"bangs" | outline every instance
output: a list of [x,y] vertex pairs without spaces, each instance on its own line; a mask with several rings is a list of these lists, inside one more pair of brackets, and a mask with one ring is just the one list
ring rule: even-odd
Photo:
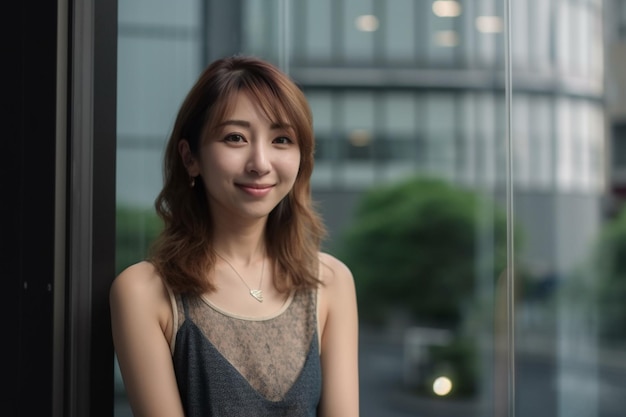
[[244,70],[233,73],[231,78],[220,95],[220,99],[214,104],[215,107],[208,124],[214,127],[221,123],[230,115],[234,108],[235,96],[239,93],[247,93],[251,100],[259,106],[262,112],[270,122],[278,125],[291,127],[297,137],[298,142],[310,142],[310,131],[312,127],[312,119],[308,110],[308,105],[302,92],[294,86],[290,86],[271,77],[267,77]]
[[249,94],[252,100],[258,104],[264,114],[270,122],[280,125],[290,125],[295,129],[301,122],[294,113],[288,110],[291,106],[286,105],[284,102],[284,98],[277,95],[267,84],[263,85],[254,85],[247,89],[240,90]]
[[204,120],[205,126],[203,137],[208,133],[213,133],[221,123],[225,121],[230,114],[232,114],[236,101],[235,99],[239,91],[233,86],[227,86],[219,91],[212,92],[215,98],[210,107],[206,110],[205,121]]
[[307,103],[302,92],[297,89],[293,91],[285,86],[276,86],[265,83],[255,83],[244,85],[241,91],[248,93],[252,100],[258,104],[261,110],[271,123],[286,127],[292,131],[298,144],[303,152],[306,153],[313,147],[312,126],[312,117]]
[[271,96],[270,90],[266,88],[265,91],[257,89],[248,89],[244,87],[239,89],[230,91],[226,94],[222,95],[218,101],[214,103],[212,110],[208,116],[207,123],[207,132],[215,132],[222,123],[228,119],[234,110],[236,102],[235,97],[240,93],[247,94],[252,102],[258,105],[263,115],[268,119],[270,123],[292,130],[299,142],[303,139],[302,122],[299,115],[289,110],[279,99]]

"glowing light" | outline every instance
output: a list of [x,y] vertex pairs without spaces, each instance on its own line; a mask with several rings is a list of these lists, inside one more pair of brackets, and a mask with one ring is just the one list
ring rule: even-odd
[[444,376],[441,376],[434,380],[433,387],[433,391],[436,395],[443,396],[449,394],[452,388],[452,383],[450,379]]
[[351,132],[350,131],[349,140],[352,145],[356,147],[364,147],[369,145],[371,141],[371,135],[367,130],[363,129],[356,129]]
[[435,33],[435,45],[443,47],[452,47],[457,46],[459,42],[459,38],[457,32],[450,30],[444,31],[439,31]]
[[373,32],[377,30],[379,26],[379,21],[377,17],[373,15],[361,15],[355,19],[355,24],[356,28],[360,31],[369,32]]
[[432,10],[435,15],[439,17],[458,17],[461,13],[461,5],[457,1],[453,0],[438,0],[433,2],[432,6]]
[[498,33],[502,32],[503,28],[503,23],[501,18],[497,16],[481,16],[476,18],[476,27],[479,32],[484,33]]

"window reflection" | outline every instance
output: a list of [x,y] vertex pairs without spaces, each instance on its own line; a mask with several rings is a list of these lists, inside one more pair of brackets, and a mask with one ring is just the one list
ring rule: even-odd
[[[472,255],[462,270],[449,272],[449,298],[467,281],[472,283],[452,310],[462,312],[456,324],[436,320],[412,304],[421,295],[442,306],[447,300],[426,284],[428,271],[422,263],[414,274],[414,298],[374,311],[369,304],[360,304],[363,324],[361,346],[362,416],[392,415],[505,415],[507,392],[501,390],[501,355],[507,288],[502,285],[502,216],[507,180],[507,139],[504,83],[504,0],[433,1],[415,0],[376,1],[338,0],[236,0],[224,11],[217,0],[188,0],[175,3],[119,0],[118,153],[118,269],[141,258],[155,226],[151,206],[161,184],[161,151],[181,99],[205,63],[223,53],[247,52],[277,62],[289,62],[289,72],[307,94],[313,111],[317,145],[313,192],[330,230],[328,251],[344,251],[348,232],[368,225],[372,218],[359,226],[355,211],[370,190],[399,185],[409,178],[441,180],[460,194],[471,192],[476,198],[468,228],[472,241],[464,248]],[[625,145],[626,91],[626,0],[530,0],[512,3],[512,62],[514,75],[512,105],[514,212],[504,213],[514,219],[516,230],[515,264],[516,398],[517,416],[618,416],[626,388],[619,359],[626,351],[626,335],[608,331],[624,319],[617,294],[621,294],[620,216],[626,191]],[[424,252],[440,263],[432,268],[433,277],[458,260],[456,252],[438,259],[434,241],[448,238],[447,250],[462,228],[457,224],[425,240],[432,243],[403,258],[400,242],[388,241],[398,259],[380,274],[381,291],[399,283],[392,279]],[[118,377],[116,416],[130,415]],[[210,31],[207,22],[218,20],[230,30]],[[287,50],[277,36],[290,27]],[[473,389],[460,396],[459,380]],[[439,214],[453,205],[447,202],[434,212]],[[472,372],[460,372],[460,364],[468,364]]]

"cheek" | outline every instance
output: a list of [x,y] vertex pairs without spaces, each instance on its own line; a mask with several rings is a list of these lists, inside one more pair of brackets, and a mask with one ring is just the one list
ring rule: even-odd
[[207,175],[212,173],[227,172],[232,171],[235,166],[237,166],[238,162],[233,156],[232,154],[216,152],[207,152],[202,159],[202,171]]
[[288,168],[290,176],[293,177],[294,182],[299,171],[301,162],[301,158],[299,152],[296,156],[295,154],[294,157],[289,161]]

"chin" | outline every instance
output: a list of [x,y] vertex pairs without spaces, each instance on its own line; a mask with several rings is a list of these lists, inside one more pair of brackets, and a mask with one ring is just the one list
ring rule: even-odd
[[275,205],[270,207],[261,209],[243,210],[240,212],[242,217],[248,218],[250,219],[257,220],[266,219],[274,208],[277,206]]

